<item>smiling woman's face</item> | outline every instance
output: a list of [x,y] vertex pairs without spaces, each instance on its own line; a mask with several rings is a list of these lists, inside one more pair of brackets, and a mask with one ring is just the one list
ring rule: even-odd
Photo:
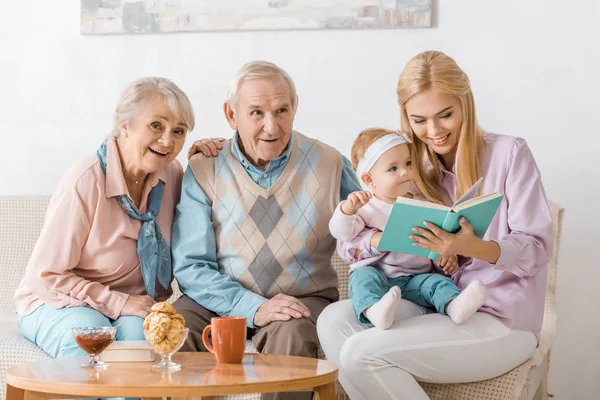
[[462,121],[462,110],[460,100],[456,97],[449,94],[436,91],[431,88],[415,95],[406,102],[404,107],[410,123],[410,125],[418,139],[424,142],[428,145],[440,156],[450,156],[454,157],[460,136]]
[[170,109],[162,96],[155,96],[144,104],[141,110],[136,116],[133,121],[122,129],[121,134],[126,139],[120,138],[119,145],[123,158],[125,158],[128,169],[148,173],[156,172],[174,160],[183,147],[188,128]]

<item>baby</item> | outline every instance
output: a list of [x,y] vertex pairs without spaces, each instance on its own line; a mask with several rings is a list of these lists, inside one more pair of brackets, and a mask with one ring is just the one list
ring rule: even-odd
[[[346,200],[340,203],[330,221],[330,233],[339,241],[353,241],[360,233],[364,235],[376,230],[371,236],[369,249],[356,249],[356,254],[339,254],[342,259],[353,262],[349,282],[349,292],[359,322],[387,330],[393,323],[394,311],[401,297],[424,307],[434,307],[439,313],[447,315],[457,324],[465,323],[481,306],[487,297],[487,289],[481,281],[473,281],[461,292],[451,279],[441,274],[433,272],[433,264],[429,258],[393,252],[379,252],[376,248],[394,203],[398,197],[413,197],[409,192],[413,184],[409,142],[404,136],[386,129],[372,128],[361,132],[354,142],[352,148],[352,163],[363,186],[369,187],[369,191],[352,192]],[[447,274],[452,275],[459,269],[456,255],[441,255],[436,262]]]

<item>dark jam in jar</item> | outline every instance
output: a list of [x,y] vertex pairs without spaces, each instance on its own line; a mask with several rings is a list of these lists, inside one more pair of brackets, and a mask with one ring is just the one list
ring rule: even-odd
[[100,332],[101,333],[82,334],[74,336],[77,344],[78,344],[80,348],[89,354],[94,355],[98,355],[103,351],[113,342],[113,338],[110,333],[106,333]]

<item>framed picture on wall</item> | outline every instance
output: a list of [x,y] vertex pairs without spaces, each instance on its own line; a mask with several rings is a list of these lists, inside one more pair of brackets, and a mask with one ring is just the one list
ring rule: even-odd
[[199,31],[232,31],[310,29],[354,29],[377,28],[425,28],[431,26],[431,0],[81,0],[81,33],[87,35],[160,33]]

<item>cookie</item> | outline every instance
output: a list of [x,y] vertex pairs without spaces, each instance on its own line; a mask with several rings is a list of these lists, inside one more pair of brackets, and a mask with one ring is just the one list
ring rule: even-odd
[[169,314],[175,314],[176,312],[174,307],[170,304],[166,302],[160,302],[155,304],[154,304],[151,309],[154,312],[159,312]]

